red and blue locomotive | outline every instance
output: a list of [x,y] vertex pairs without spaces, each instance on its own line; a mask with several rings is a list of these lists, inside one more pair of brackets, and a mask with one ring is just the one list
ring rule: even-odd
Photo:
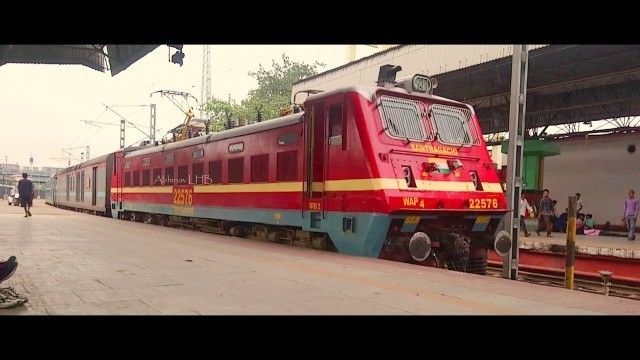
[[[488,250],[495,249],[501,256],[510,250],[511,240],[507,232],[499,231],[507,208],[505,196],[483,139],[473,108],[465,104],[433,95],[433,82],[428,76],[416,75],[396,81],[394,67],[384,66],[377,86],[356,86],[312,94],[290,115],[181,141],[129,151],[121,151],[105,157],[111,170],[109,208],[104,210],[114,218],[196,229],[335,251],[350,255],[373,257],[477,273],[485,273]],[[66,174],[62,172],[56,176],[58,181]]]

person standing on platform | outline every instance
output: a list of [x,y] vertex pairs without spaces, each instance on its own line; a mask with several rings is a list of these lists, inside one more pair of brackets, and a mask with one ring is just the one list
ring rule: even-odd
[[22,173],[23,178],[18,183],[17,188],[18,186],[19,196],[22,206],[25,210],[25,217],[31,217],[30,208],[33,206],[34,188],[32,181],[28,179],[28,173]]
[[635,194],[634,190],[629,190],[628,195],[628,199],[625,200],[623,217],[622,219],[626,226],[628,230],[628,239],[631,241],[635,240],[635,228],[636,222],[640,209],[640,205],[639,200],[635,198]]
[[520,227],[523,232],[524,232],[525,236],[526,237],[531,236],[526,227],[525,220],[525,219],[527,212],[527,210],[530,214],[534,211],[533,210],[529,203],[524,194],[521,194],[521,199],[519,209]]
[[580,193],[576,193],[575,195],[577,199],[576,206],[576,217],[581,217],[579,216],[584,213],[582,213],[583,205],[583,200],[581,200],[581,195]]
[[539,237],[541,232],[539,231],[546,230],[547,234],[547,237],[552,237],[551,233],[552,231],[553,225],[551,222],[551,217],[555,215],[554,205],[552,199],[549,198],[549,190],[544,188],[543,193],[543,197],[540,202],[539,208],[538,219],[538,226],[536,232]]

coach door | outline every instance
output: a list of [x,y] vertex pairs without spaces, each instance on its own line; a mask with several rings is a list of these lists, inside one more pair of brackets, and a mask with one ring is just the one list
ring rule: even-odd
[[92,170],[92,174],[91,181],[90,185],[92,190],[92,206],[96,206],[97,204],[97,188],[96,184],[97,172],[97,167],[93,167]]
[[324,141],[327,148],[325,162],[325,209],[346,211],[347,203],[347,193],[344,188],[329,185],[331,180],[348,178],[353,168],[351,162],[354,158],[347,157],[346,147],[347,143],[345,135],[346,123],[346,101],[343,101],[343,94],[331,98],[326,101],[325,113],[327,126],[326,136]]
[[80,175],[80,202],[84,204],[84,198],[86,186],[85,179],[85,173],[84,169],[82,169]]
[[72,179],[69,174],[66,174],[66,202],[69,202],[70,200],[71,182]]
[[305,125],[305,172],[304,181],[303,214],[309,212],[309,227],[317,229],[321,228],[321,223],[324,213],[324,189],[326,148],[325,143],[325,131],[326,125],[324,120],[325,106],[324,102],[319,102],[314,104],[308,105],[306,114]]
[[54,176],[52,180],[52,201],[53,205],[56,205],[57,193],[57,176]]
[[[113,217],[117,218],[121,218],[121,214],[118,212],[122,211],[123,205],[123,190],[124,172],[125,168],[124,163],[125,159],[124,159],[122,154],[116,154],[115,161],[116,172],[115,181],[115,189],[116,187],[115,196],[115,202],[111,204],[112,211],[112,215],[117,214]],[[107,189],[107,193],[109,194],[111,190]]]

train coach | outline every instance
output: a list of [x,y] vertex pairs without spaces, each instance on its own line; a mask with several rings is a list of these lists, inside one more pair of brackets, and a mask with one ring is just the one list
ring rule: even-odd
[[50,205],[65,209],[99,215],[111,216],[110,192],[112,179],[115,178],[115,159],[116,153],[110,153],[67,168],[60,171],[46,181],[45,186],[45,202]]
[[505,197],[483,139],[473,108],[465,104],[433,95],[433,81],[427,76],[415,75],[396,81],[387,65],[377,87],[356,86],[311,94],[299,110],[288,116],[173,143],[113,154],[105,162],[115,159],[115,177],[110,183],[110,213],[114,218],[182,227],[306,246],[358,256],[366,256],[476,273],[486,272],[487,252],[492,249],[503,256],[511,247],[510,234],[499,230],[507,208]]

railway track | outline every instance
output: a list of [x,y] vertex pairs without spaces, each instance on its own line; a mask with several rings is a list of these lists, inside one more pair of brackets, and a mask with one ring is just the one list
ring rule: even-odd
[[[564,287],[564,277],[523,271],[518,271],[519,275],[518,280],[542,285],[558,287]],[[618,284],[610,284],[608,295],[618,297],[636,300],[640,300],[640,288]],[[581,279],[574,279],[574,289],[597,294],[605,295],[605,287],[603,283],[599,282]],[[490,266],[487,269],[487,276],[502,277],[502,269]]]

